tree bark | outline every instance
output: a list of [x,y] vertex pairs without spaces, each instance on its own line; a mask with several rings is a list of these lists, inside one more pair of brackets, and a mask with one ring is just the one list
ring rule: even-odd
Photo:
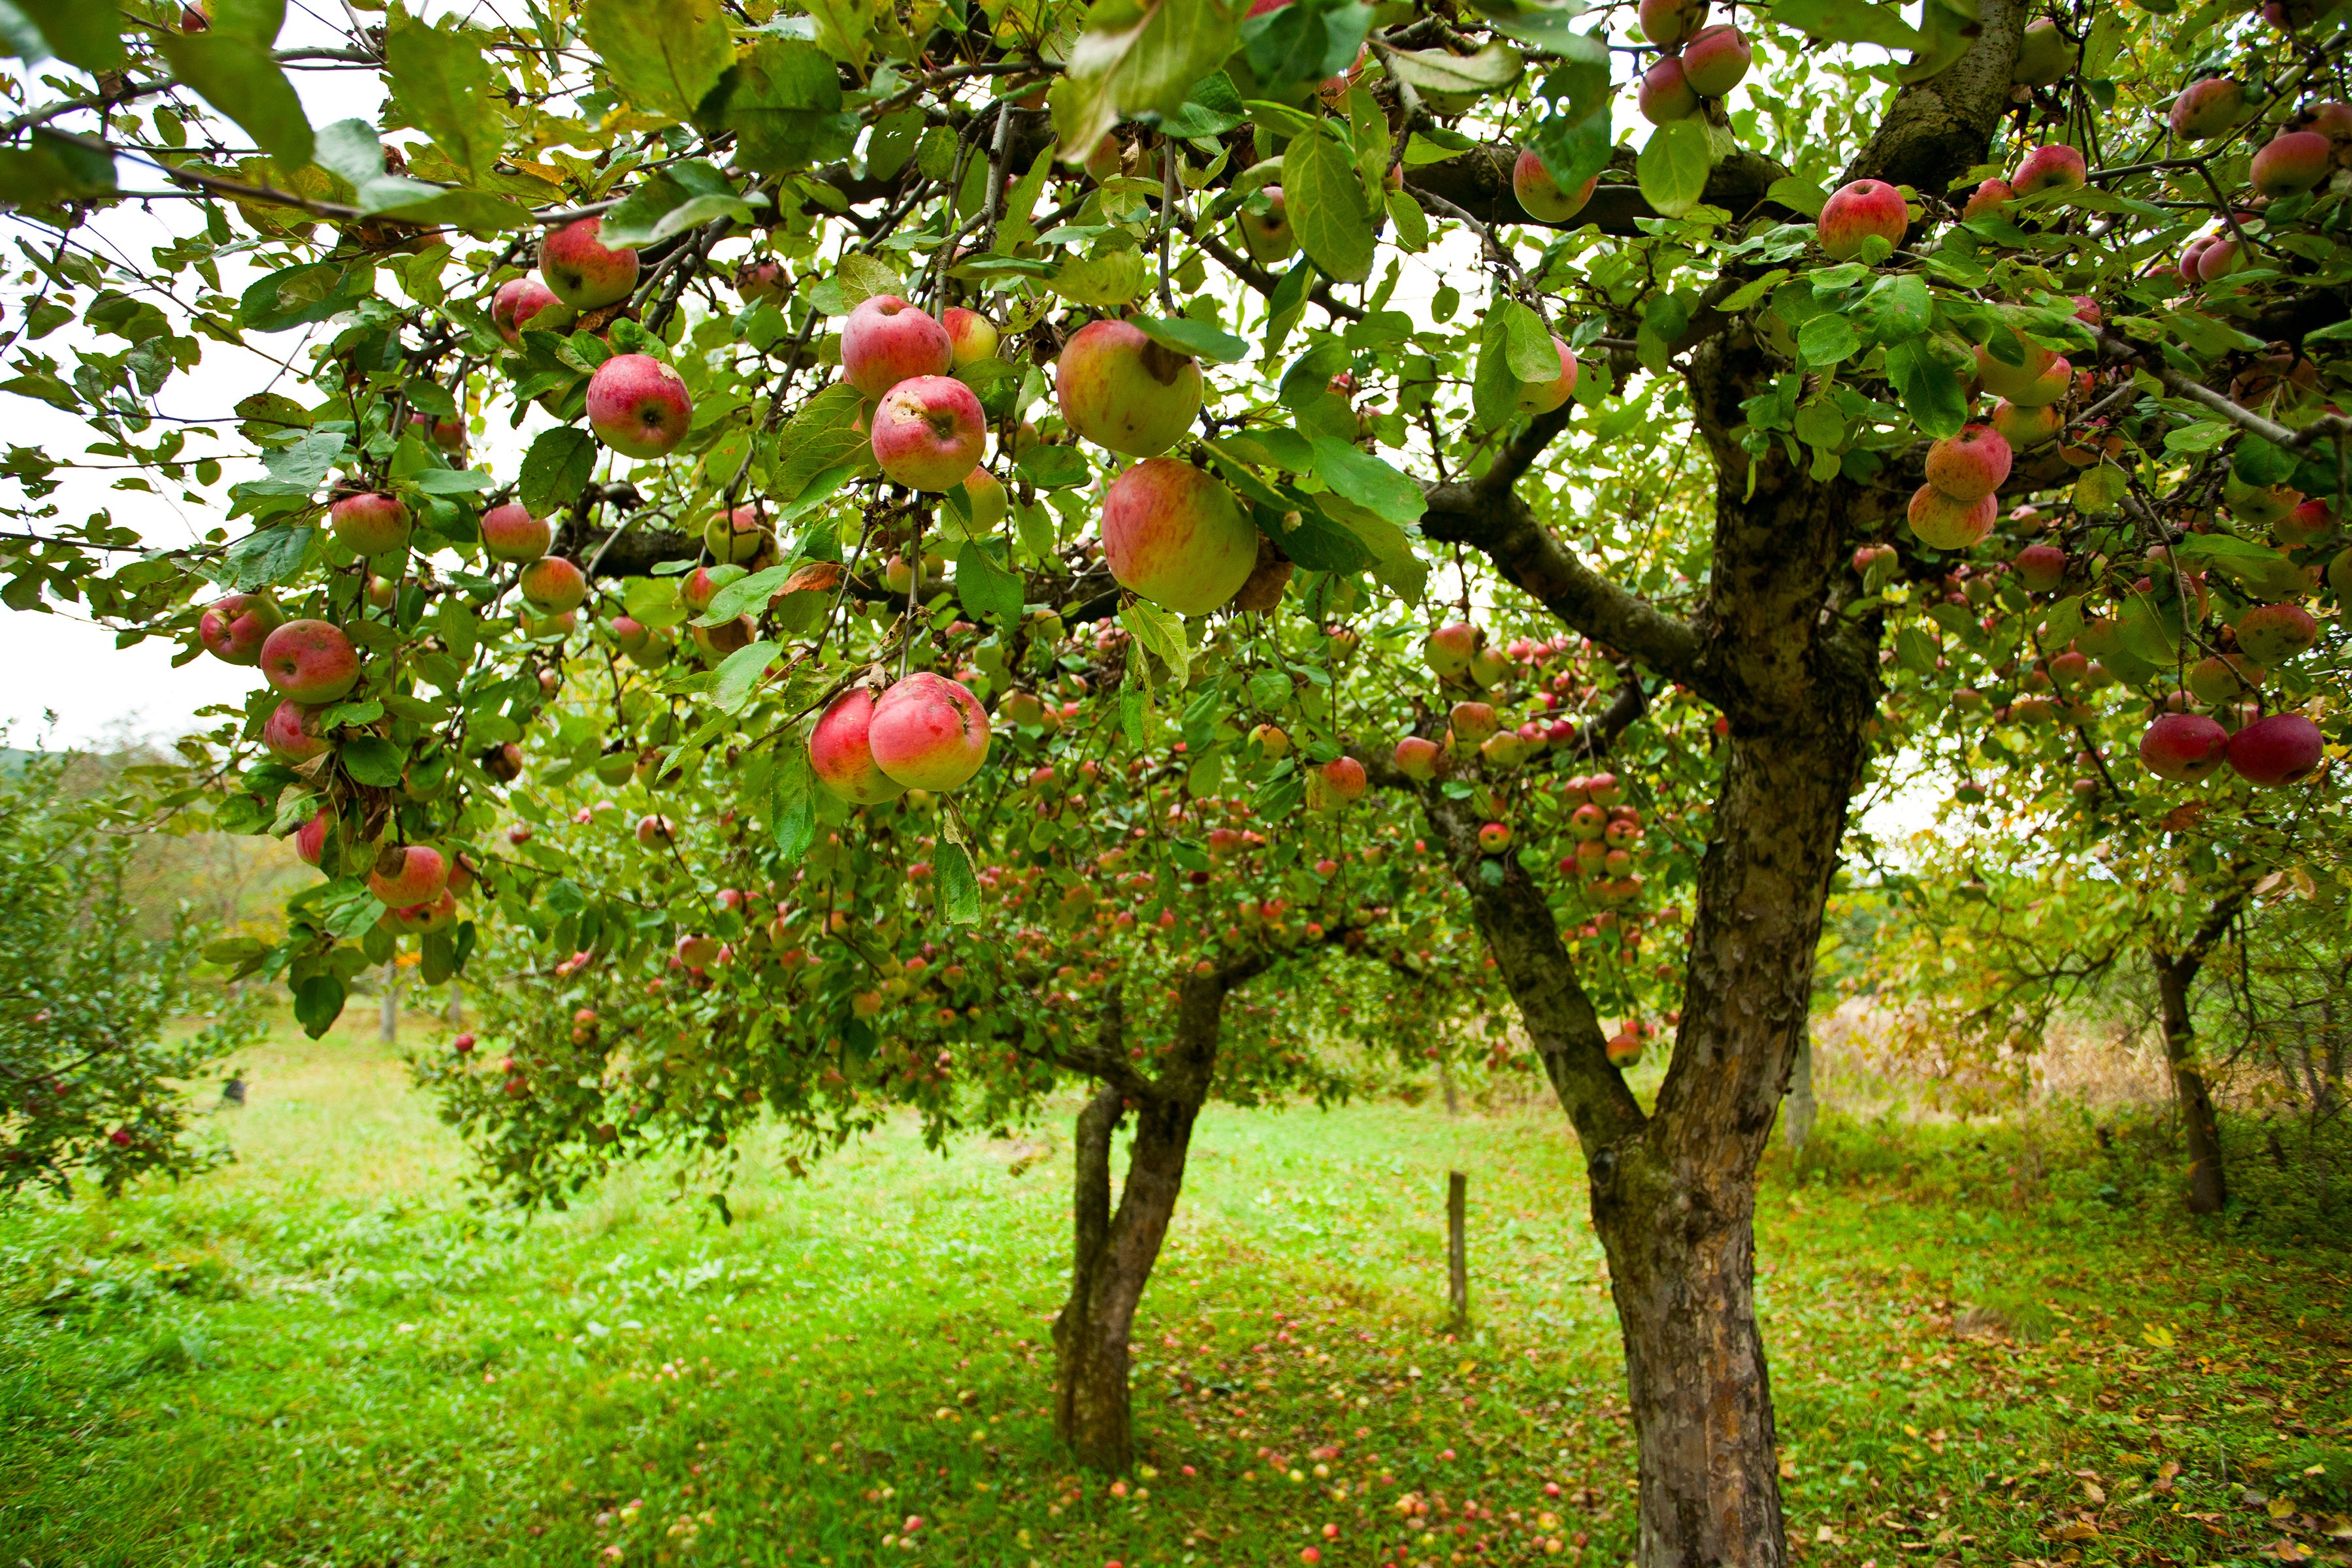
[[2163,1042],[2190,1158],[2184,1197],[2189,1213],[2219,1214],[2227,1202],[2226,1175],[2214,1103],[2196,1051],[2190,991],[2212,946],[2226,933],[2244,900],[2242,889],[2224,896],[2178,954],[2158,944],[2150,951],[2158,985]]
[[1789,1090],[1782,1111],[1786,1142],[1792,1153],[1801,1152],[1811,1134],[1818,1111],[1813,1084],[1813,1052],[1809,1024],[1800,1036],[1798,1050],[1791,1069]]
[[1449,1172],[1447,1195],[1448,1248],[1448,1300],[1451,1321],[1457,1331],[1466,1327],[1468,1316],[1468,1292],[1466,1243],[1466,1175],[1460,1172]]
[[[1114,1474],[1130,1468],[1134,1457],[1129,1371],[1133,1319],[1166,1235],[1180,1194],[1192,1131],[1213,1079],[1226,992],[1262,966],[1262,960],[1244,959],[1207,976],[1187,973],[1179,983],[1175,1035],[1159,1075],[1149,1079],[1131,1069],[1125,1047],[1123,1000],[1116,990],[1106,1002],[1096,1048],[1067,1062],[1107,1081],[1076,1123],[1074,1267],[1070,1295],[1055,1321],[1056,1431],[1083,1467]],[[1115,1210],[1109,1194],[1110,1145],[1114,1129],[1130,1112],[1136,1121],[1126,1178]]]
[[400,976],[396,964],[387,963],[384,969],[383,988],[380,1005],[379,1042],[385,1045],[397,1044],[400,1015]]

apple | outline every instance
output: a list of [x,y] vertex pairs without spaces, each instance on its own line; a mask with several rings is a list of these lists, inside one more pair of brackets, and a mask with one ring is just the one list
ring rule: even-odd
[[626,300],[635,288],[640,268],[635,249],[609,249],[600,242],[601,220],[593,216],[577,219],[548,233],[542,242],[538,264],[546,285],[559,301],[577,311],[592,310]]
[[1573,195],[1562,191],[1534,150],[1521,150],[1514,165],[1512,182],[1514,194],[1523,210],[1538,222],[1556,224],[1567,222],[1586,205],[1597,185],[1597,174],[1588,179]]
[[2336,532],[2341,521],[2326,500],[2317,498],[2305,500],[2273,525],[2281,543],[2289,546],[2305,546],[2324,542]]
[[578,608],[586,597],[587,582],[579,566],[564,557],[548,555],[530,563],[520,572],[518,585],[525,600],[543,616],[559,616]]
[[1637,90],[1637,110],[1655,127],[1685,119],[1697,111],[1701,97],[1688,80],[1680,59],[1673,56],[1663,56],[1643,74]]
[[426,903],[437,899],[447,887],[449,868],[446,858],[439,849],[425,845],[386,846],[381,852],[366,880],[370,891],[381,901],[394,910]]
[[262,734],[263,744],[276,759],[290,766],[298,765],[333,750],[331,742],[318,732],[315,711],[289,699],[280,702],[265,723]]
[[2038,407],[2055,403],[2068,392],[2072,379],[2072,364],[2055,352],[2021,340],[2024,363],[2016,366],[1992,355],[1984,345],[1976,346],[1975,354],[1979,381],[1986,391],[2022,407]]
[[1202,377],[1197,361],[1152,342],[1140,329],[1122,321],[1100,320],[1081,328],[1064,347],[1055,365],[1056,395],[1063,419],[1078,437],[1130,458],[1151,458],[1166,450],[1189,430],[1202,405]]
[[894,482],[918,491],[940,493],[961,484],[985,453],[986,417],[977,397],[966,384],[944,374],[920,374],[897,383],[882,397],[872,420],[871,448],[883,475]]
[[2185,681],[2189,690],[2210,707],[2243,700],[2259,690],[2268,673],[2262,667],[2242,655],[2208,656],[2191,668]]
[[790,292],[790,276],[783,263],[774,257],[762,256],[747,258],[739,268],[734,277],[734,287],[745,305],[781,300]]
[[512,279],[498,288],[493,296],[490,315],[496,331],[509,347],[518,347],[524,330],[554,331],[569,324],[573,313],[538,279],[526,277]]
[[1916,489],[1908,506],[1908,522],[1915,536],[1931,548],[1950,551],[1966,549],[1982,541],[1990,532],[1997,517],[1997,502],[1990,493],[1971,502],[1953,498],[1928,483]]
[[331,809],[323,807],[299,829],[294,836],[294,847],[299,858],[314,867],[320,867],[322,862],[326,840],[334,825],[335,818]]
[[488,510],[479,521],[485,552],[493,560],[519,563],[535,561],[546,553],[553,533],[548,521],[535,517],[520,502],[511,501]]
[[732,620],[710,626],[697,626],[690,628],[691,638],[709,662],[716,662],[751,645],[756,639],[756,626],[749,616],[739,616]]
[[715,561],[723,563],[743,563],[755,560],[771,541],[756,507],[743,506],[715,515],[704,528],[704,545]]
[[2298,713],[2278,713],[2247,723],[2228,740],[2225,755],[2231,769],[2252,784],[2267,787],[2291,784],[2309,775],[2319,765],[2324,754],[2324,735],[2313,721]]
[[1097,183],[1102,183],[1122,173],[1126,167],[1127,149],[1116,135],[1106,132],[1096,144],[1085,161],[1084,167],[1087,174]]
[[1467,622],[1457,622],[1438,628],[1431,633],[1424,644],[1423,657],[1430,668],[1444,680],[1458,679],[1468,673],[1473,660],[1483,647],[1485,636],[1482,628]]
[[1498,720],[1495,709],[1485,701],[1465,700],[1454,703],[1449,714],[1449,726],[1458,743],[1474,745],[1497,731]]
[[1955,436],[1933,442],[1924,463],[1927,483],[1957,501],[1971,504],[1995,493],[2009,476],[2013,459],[2008,441],[1988,426],[1970,424]]
[[1551,341],[1559,356],[1560,374],[1549,381],[1520,384],[1514,405],[1519,411],[1538,415],[1549,413],[1559,407],[1572,395],[1580,372],[1579,363],[1564,340],[1555,335]]
[[2304,194],[2325,183],[2331,175],[2335,149],[2326,136],[2312,131],[2289,131],[2275,136],[2252,155],[2250,173],[2252,184],[2258,195],[2274,197]]
[[674,952],[680,963],[691,969],[707,969],[718,961],[722,946],[717,938],[705,935],[680,935],[677,940]]
[[961,307],[952,307],[943,313],[943,325],[950,345],[950,367],[956,369],[996,357],[1000,341],[999,330],[988,318],[979,312]]
[[842,328],[840,349],[844,378],[869,399],[880,398],[899,384],[911,379],[943,377],[954,363],[953,346],[947,327],[898,295],[870,296],[854,309]]
[[199,622],[199,639],[207,651],[226,663],[248,667],[258,664],[264,640],[281,622],[280,611],[267,594],[235,594],[224,597],[204,610]]
[[1690,87],[1704,98],[1722,99],[1742,81],[1752,65],[1752,49],[1737,26],[1726,23],[1703,27],[1690,37],[1680,55],[1684,74]]
[[940,792],[956,790],[971,779],[984,762],[991,743],[988,717],[974,695],[962,684],[929,671],[916,671],[888,688],[872,706],[866,736],[872,762],[887,778],[905,787]]
[[1867,237],[1875,234],[1898,247],[1910,223],[1906,204],[1898,187],[1876,180],[1865,179],[1849,183],[1830,196],[1817,221],[1817,240],[1823,253],[1833,260],[1843,261],[1859,255]]
[[2166,713],[2157,718],[2146,731],[2139,744],[2139,759],[2150,772],[2173,782],[2194,783],[2212,774],[2223,763],[2229,736],[2219,723],[2206,716],[2186,713]]
[[2053,591],[2063,582],[2069,564],[2066,552],[2059,547],[2046,543],[2026,545],[2011,562],[2021,583],[2031,593],[2044,593]]
[[1622,1070],[1637,1066],[1643,1053],[1643,1043],[1638,1037],[1629,1032],[1622,1030],[1605,1042],[1604,1051],[1610,1064]]
[[410,432],[452,454],[462,452],[466,445],[466,426],[461,417],[437,418],[420,413],[412,415],[409,422]]
[[2021,197],[2053,190],[2081,189],[2086,183],[2087,167],[2082,153],[2072,146],[2059,143],[2039,145],[2027,153],[2011,182],[2014,194]]
[[1490,855],[1501,853],[1510,846],[1513,837],[1512,829],[1506,824],[1490,822],[1482,826],[1477,832],[1477,843],[1482,853]]
[[2045,16],[2033,18],[2026,25],[2012,73],[2012,82],[2020,85],[2047,87],[2064,79],[2076,68],[2077,53],[2051,18]]
[[884,773],[875,760],[869,741],[869,731],[876,706],[870,690],[859,685],[844,692],[825,710],[811,731],[808,743],[811,764],[819,783],[841,798],[859,805],[886,802],[902,794],[906,786]]
[[2246,264],[2245,247],[2232,235],[2223,234],[2211,237],[2200,249],[2197,258],[2198,280],[2208,282],[2216,281],[2239,270]]
[[1436,777],[1443,761],[1443,752],[1436,742],[1418,736],[1407,736],[1399,742],[1394,749],[1392,762],[1399,772],[1416,782],[1428,783]]
[[2067,425],[2063,411],[2053,403],[2025,407],[2003,399],[1997,401],[1988,422],[2013,450],[2037,446],[2059,436]]
[[1487,736],[1476,748],[1484,764],[1491,770],[1507,770],[1520,765],[1529,754],[1530,742],[1517,731],[1505,730]]
[[287,622],[271,631],[263,644],[258,663],[269,683],[285,697],[315,707],[338,700],[357,685],[361,663],[355,647],[340,629],[316,618]]
[[664,816],[648,815],[639,820],[635,830],[635,836],[640,847],[651,848],[674,843],[676,837],[676,825]]
[[1221,607],[1233,598],[1255,568],[1259,532],[1232,491],[1212,475],[1172,458],[1150,458],[1129,468],[1112,482],[1103,500],[1101,532],[1106,564],[1119,584],[1161,606],[1184,615],[1202,615]]
[[330,509],[331,528],[337,541],[362,557],[375,557],[406,550],[411,532],[411,519],[407,507],[394,496],[373,491],[344,496],[333,502]]
[[1269,184],[1254,194],[1236,213],[1236,222],[1244,251],[1262,266],[1273,266],[1287,261],[1297,251],[1297,240],[1287,216],[1286,199],[1281,186]]
[[1276,761],[1287,755],[1292,749],[1292,742],[1286,731],[1275,725],[1261,723],[1252,727],[1247,738],[1259,745],[1262,753],[1268,761]]
[[2169,123],[2174,133],[2186,141],[2201,141],[2221,136],[2233,130],[2245,115],[2245,86],[2232,77],[2205,78],[2192,83],[2177,97],[2169,112]]
[[2252,607],[2240,616],[2234,626],[2239,647],[2249,657],[2262,664],[2275,665],[2298,655],[2314,646],[2317,637],[2317,623],[2301,605],[2291,603],[2279,603]]
[[1698,32],[1708,12],[1707,0],[1641,0],[1637,16],[1645,39],[1658,49],[1671,51]]
[[2225,473],[2222,492],[2222,503],[2237,518],[2255,527],[2274,527],[2293,516],[2305,499],[2301,492],[2285,486],[2265,487],[2252,486],[2239,480],[2233,472]]
[[633,617],[624,615],[614,617],[608,625],[615,646],[622,654],[634,658],[644,652],[651,641],[651,629]]
[[390,610],[395,600],[395,585],[392,580],[379,574],[370,575],[366,584],[365,595],[369,605],[379,610]]
[[1008,499],[1004,485],[984,467],[976,466],[963,480],[971,512],[971,528],[976,533],[992,532],[1002,526],[1008,513]]
[[692,422],[692,402],[681,375],[670,365],[646,353],[625,353],[605,360],[592,374],[586,395],[586,411],[593,432],[604,444],[624,456],[647,460],[664,456],[684,438]]
[[1361,763],[1352,757],[1343,756],[1306,772],[1306,803],[1311,810],[1332,816],[1361,797],[1367,786],[1367,776]]

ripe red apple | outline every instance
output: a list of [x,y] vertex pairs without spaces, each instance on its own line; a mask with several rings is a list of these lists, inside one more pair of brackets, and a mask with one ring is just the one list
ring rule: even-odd
[[1990,532],[1997,517],[1997,502],[1990,493],[1970,503],[1945,494],[1930,484],[1919,487],[1908,505],[1908,522],[1916,537],[1931,548],[1948,551],[1965,549],[1980,542]]
[[698,567],[687,576],[680,588],[680,600],[689,611],[698,616],[707,611],[720,589],[748,574],[743,567],[732,563],[709,567]]
[[1465,676],[1485,641],[1484,629],[1466,622],[1457,622],[1438,628],[1431,633],[1424,644],[1423,657],[1430,668],[1443,679],[1456,679]]
[[1236,212],[1236,223],[1245,252],[1261,266],[1274,266],[1287,261],[1297,252],[1297,239],[1287,216],[1286,198],[1281,186],[1269,184],[1262,187]]
[[2013,458],[2010,446],[2000,434],[1984,425],[1966,425],[1958,435],[1933,442],[1925,461],[1925,476],[1931,486],[1957,500],[1970,504],[1993,494],[2008,478]]
[[1986,391],[2021,407],[2039,407],[2058,402],[2070,389],[2073,373],[2070,362],[2052,351],[2030,342],[2023,342],[2024,363],[2015,366],[1994,356],[1983,344],[1975,349],[1979,381]]
[[385,905],[397,910],[431,901],[442,895],[448,879],[448,864],[442,851],[428,845],[388,846],[382,850],[366,880],[370,891]]
[[862,805],[890,800],[903,793],[905,786],[883,773],[874,758],[868,734],[876,706],[869,689],[858,685],[835,699],[813,727],[809,740],[810,761],[819,783],[843,799]]
[[2011,563],[2021,583],[2030,593],[2043,593],[2053,591],[2063,581],[2068,567],[2068,557],[2063,549],[2048,543],[2033,543],[2023,548]]
[[340,629],[320,620],[306,619],[285,623],[271,631],[262,645],[259,664],[268,680],[282,696],[308,705],[318,706],[339,700],[357,684],[361,661],[354,647]]
[[1119,584],[1160,605],[1184,615],[1204,615],[1227,604],[1249,577],[1256,563],[1259,533],[1232,491],[1212,475],[1175,458],[1151,458],[1129,467],[1112,483],[1104,498],[1101,528],[1106,563]]
[[986,417],[976,395],[962,383],[944,374],[924,374],[898,382],[882,397],[872,420],[871,448],[878,465],[887,479],[913,489],[938,494],[957,487],[977,465],[985,449]]
[[2140,760],[2150,772],[2173,782],[2194,783],[2208,777],[2222,764],[2229,736],[2219,723],[2204,715],[2168,712],[2157,718],[2144,734],[2139,746]]
[[258,664],[264,640],[281,622],[280,611],[267,594],[238,594],[225,596],[203,611],[199,624],[199,639],[207,651],[228,664],[248,667]]
[[466,427],[462,417],[438,418],[419,413],[412,416],[409,422],[410,433],[452,454],[462,452],[466,445]]
[[1367,777],[1361,763],[1352,757],[1343,756],[1310,770],[1306,774],[1306,803],[1310,809],[1326,814],[1335,814],[1361,797],[1367,786]]
[[646,353],[626,353],[608,358],[593,372],[586,395],[586,411],[593,434],[613,450],[630,458],[648,459],[665,456],[683,439],[691,426],[692,402],[682,377],[668,364]]
[[1392,760],[1399,772],[1417,782],[1427,783],[1436,778],[1443,758],[1442,749],[1433,742],[1418,736],[1407,736],[1399,742],[1394,750]]
[[548,288],[561,302],[578,311],[593,310],[626,300],[635,289],[640,269],[635,249],[609,249],[600,242],[601,220],[593,216],[578,219],[550,232],[542,241],[538,265]]
[[542,615],[560,616],[577,608],[586,598],[587,582],[580,568],[567,558],[551,555],[542,557],[523,568],[519,576],[519,586],[524,599]]
[[951,368],[960,369],[970,364],[996,357],[1000,341],[999,330],[988,318],[979,312],[961,307],[952,307],[944,313],[943,323],[950,342]]
[[291,767],[332,751],[332,742],[318,731],[316,711],[289,699],[279,703],[264,725],[262,738],[264,745],[274,757]]
[[2241,616],[2234,625],[2239,647],[2247,656],[2264,665],[2275,665],[2296,656],[2312,647],[2317,638],[2317,623],[2301,605],[2291,603],[2278,603],[2252,607]]
[[2028,153],[2010,183],[2017,196],[2028,196],[2046,191],[2080,189],[2086,184],[2087,166],[2080,151],[2071,146],[2061,143],[2039,145]]
[[1738,26],[1727,23],[1704,26],[1686,42],[1681,55],[1684,74],[1691,88],[1704,98],[1719,99],[1727,95],[1746,76],[1752,63],[1752,49]]
[[635,836],[641,847],[652,848],[674,843],[676,836],[676,826],[667,817],[657,815],[649,815],[639,819],[635,830]]
[[1660,126],[1688,118],[1698,110],[1700,95],[1689,82],[1679,58],[1664,55],[1643,73],[1637,89],[1637,110],[1654,125]]
[[1875,180],[1866,179],[1849,183],[1830,196],[1817,222],[1817,239],[1823,253],[1833,260],[1847,260],[1860,254],[1865,238],[1874,234],[1899,247],[1909,222],[1906,203],[1898,187]]
[[319,812],[299,828],[294,836],[294,847],[299,858],[314,867],[321,866],[327,836],[334,826],[334,815],[331,809],[322,807]]
[[2233,235],[2223,234],[2211,237],[2198,250],[2196,267],[2199,280],[2206,282],[2217,281],[2242,268],[2246,264],[2245,247]]
[[1065,346],[1055,364],[1056,396],[1064,420],[1078,437],[1130,458],[1151,458],[1168,449],[1190,428],[1201,406],[1202,384],[1198,362],[1156,344],[1138,328],[1125,321],[1102,320],[1081,328]]
[[754,561],[770,542],[770,537],[756,507],[743,506],[715,515],[704,528],[704,545],[715,561],[723,563],[741,563]]
[[1708,11],[1707,0],[1641,0],[1637,15],[1646,41],[1661,50],[1671,51],[1699,32]]
[[1962,221],[1968,221],[1990,214],[1997,214],[2002,205],[2013,198],[2015,193],[2008,182],[1996,178],[1989,178],[1979,184],[1969,197],[1962,209]]
[[527,277],[509,280],[494,292],[490,311],[493,326],[509,347],[519,347],[523,330],[558,331],[570,322],[573,313],[540,279]]
[[2309,775],[2319,764],[2324,754],[2324,735],[2315,724],[2299,713],[2278,713],[2247,723],[2227,741],[2226,756],[2231,769],[2252,784],[2267,787],[2291,784]]
[[733,280],[737,292],[746,305],[783,300],[790,290],[790,276],[783,263],[775,257],[749,257],[739,268]]
[[1514,195],[1523,209],[1537,221],[1555,224],[1567,222],[1586,205],[1597,185],[1597,174],[1588,179],[1574,194],[1563,192],[1534,150],[1522,150],[1515,163],[1512,179]]
[[2175,134],[2188,141],[2202,141],[2226,134],[2243,119],[2246,106],[2244,85],[2232,77],[2206,78],[2190,84],[2176,100],[2169,112],[2169,123]]
[[2335,147],[2325,135],[2310,131],[2290,131],[2279,134],[2256,152],[2252,159],[2250,174],[2252,185],[2257,195],[2274,197],[2304,194],[2326,182],[2332,172]]
[[389,610],[394,605],[396,592],[394,584],[389,579],[379,574],[369,576],[365,590],[366,600],[372,607],[380,610]]
[[953,346],[945,325],[899,296],[884,294],[868,297],[854,309],[841,331],[841,360],[845,379],[870,399],[881,398],[898,384],[915,378],[945,376],[953,364]]
[[532,562],[546,554],[553,534],[548,521],[534,517],[520,501],[511,501],[488,510],[479,521],[485,552],[493,560],[518,563]]
[[367,492],[345,496],[333,502],[330,509],[331,526],[337,541],[362,557],[374,557],[405,550],[411,536],[410,511],[399,499],[388,494]]
[[1520,384],[1514,405],[1520,411],[1539,415],[1557,409],[1572,395],[1580,373],[1580,365],[1566,342],[1556,335],[1551,339],[1561,362],[1559,374],[1549,381]]
[[2053,403],[2026,407],[2003,399],[1997,402],[1988,421],[2014,451],[2037,446],[2060,435],[2066,426],[2064,412]]
[[2326,500],[2315,498],[2305,500],[2273,525],[2280,543],[2289,546],[2304,546],[2320,543],[2334,536],[2341,522]]
[[1495,709],[1485,701],[1465,700],[1455,703],[1449,713],[1449,726],[1457,742],[1468,745],[1475,745],[1496,731],[1498,721]]
[[929,671],[916,671],[891,686],[874,704],[866,726],[866,742],[874,764],[891,780],[904,787],[940,792],[960,788],[980,770],[990,747],[988,717],[974,695],[962,684]]
[[2012,82],[2021,85],[2048,87],[2063,79],[2074,69],[2078,54],[2050,17],[2041,16],[2028,22],[2021,41],[2020,52],[2012,71]]

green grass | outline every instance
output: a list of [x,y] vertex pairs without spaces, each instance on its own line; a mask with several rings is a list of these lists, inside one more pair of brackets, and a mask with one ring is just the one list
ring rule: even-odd
[[[1119,1488],[1072,1470],[1051,1438],[1049,1327],[1066,1268],[1066,1132],[1034,1168],[988,1142],[933,1156],[902,1126],[796,1178],[751,1150],[728,1227],[646,1173],[561,1215],[523,1224],[466,1205],[463,1153],[383,1053],[354,1034],[257,1052],[251,1105],[231,1120],[240,1163],[178,1188],[0,1215],[0,1564],[658,1563],[1294,1564],[1311,1542],[1330,1564],[1370,1563],[1407,1539],[1401,1497],[1430,1501],[1408,1562],[1622,1563],[1631,1551],[1632,1460],[1613,1324],[1576,1153],[1557,1113],[1531,1104],[1451,1120],[1433,1103],[1207,1115],[1177,1226],[1137,1327],[1139,1472]],[[1775,1152],[1761,1201],[1761,1295],[1780,1412],[1790,1532],[1808,1564],[2343,1561],[2352,1452],[2343,1253],[2256,1248],[2174,1218],[2138,1145],[2101,1152],[2085,1133],[1831,1123],[1796,1167]],[[1443,1331],[1442,1212],[1446,1170],[1470,1173],[1475,1330],[1456,1342]]]

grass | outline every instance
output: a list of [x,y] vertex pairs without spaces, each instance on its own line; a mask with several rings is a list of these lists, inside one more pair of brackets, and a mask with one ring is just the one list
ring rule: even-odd
[[[1576,1152],[1557,1114],[1532,1104],[1451,1119],[1433,1102],[1205,1116],[1177,1225],[1138,1324],[1137,1416],[1144,1466],[1121,1484],[1074,1472],[1051,1438],[1049,1327],[1066,1270],[1067,1148],[973,1142],[939,1158],[901,1127],[795,1179],[752,1150],[728,1227],[646,1173],[565,1214],[523,1224],[467,1206],[464,1155],[387,1054],[352,1031],[315,1045],[283,1037],[251,1058],[251,1105],[228,1118],[241,1163],[178,1188],[0,1215],[0,1563],[79,1565],[511,1564],[1256,1564],[1396,1563],[1624,1563],[1632,1551],[1632,1457],[1613,1322]],[[1780,1408],[1790,1532],[1806,1564],[2345,1561],[2352,1469],[2344,1253],[2252,1244],[2173,1217],[2157,1152],[2052,1121],[2028,1131],[1830,1121],[1800,1162],[1774,1153],[1760,1202],[1759,1290]],[[1475,1328],[1454,1339],[1442,1322],[1446,1170],[1470,1173]]]

